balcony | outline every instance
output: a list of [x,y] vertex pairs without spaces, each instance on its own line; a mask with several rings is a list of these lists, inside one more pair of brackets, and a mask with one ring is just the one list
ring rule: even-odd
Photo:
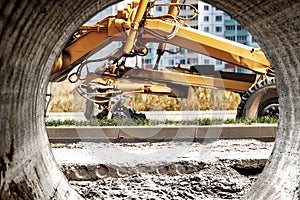
[[236,32],[237,36],[249,36],[249,32],[248,31],[244,29],[245,30],[237,30]]
[[225,38],[227,36],[235,36],[236,35],[236,31],[234,30],[225,30],[224,33]]
[[233,19],[229,20],[224,20],[224,25],[227,26],[232,26],[237,24],[238,23],[234,20]]
[[236,30],[238,31],[234,30],[225,30],[224,33],[225,38],[227,36],[249,36],[249,32],[246,30]]

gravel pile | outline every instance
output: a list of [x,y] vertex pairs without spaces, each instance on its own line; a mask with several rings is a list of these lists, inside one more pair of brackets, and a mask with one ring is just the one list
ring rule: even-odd
[[90,200],[99,199],[239,199],[245,192],[249,190],[253,182],[256,180],[257,176],[246,176],[239,173],[225,162],[219,162],[210,165],[206,165],[202,170],[188,174],[183,174],[174,176],[164,175],[147,174],[145,173],[137,174],[122,178],[112,178],[110,177],[94,181],[70,181],[71,185],[86,199]]

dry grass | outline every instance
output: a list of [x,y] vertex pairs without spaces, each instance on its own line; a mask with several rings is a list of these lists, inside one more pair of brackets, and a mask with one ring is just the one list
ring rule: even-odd
[[85,103],[85,99],[84,99],[78,94],[74,91],[74,90],[78,84],[73,84],[68,81],[62,81],[64,82],[52,83],[51,84],[51,90],[52,98],[50,102],[50,112],[79,112],[84,111]]
[[[232,92],[221,90],[200,88],[202,89],[190,89],[189,94],[187,99],[175,98],[164,96],[151,95],[143,94],[134,94],[128,101],[128,105],[133,108],[139,111],[163,111],[161,110],[170,111],[200,110],[235,110],[240,102],[240,96],[237,94]],[[79,112],[84,111],[85,104],[85,100],[77,94],[73,89],[77,86],[74,84],[72,84],[67,81],[57,83],[52,83],[52,99],[50,103],[51,108],[49,112]]]
[[201,88],[202,89],[198,89],[190,90],[189,94],[187,99],[179,98],[173,98],[165,96],[161,96],[142,94],[137,94],[133,95],[129,102],[129,106],[137,110],[142,111],[160,111],[164,110],[169,111],[175,111],[198,110],[235,110],[240,102],[240,96],[237,94],[232,92],[221,90]]

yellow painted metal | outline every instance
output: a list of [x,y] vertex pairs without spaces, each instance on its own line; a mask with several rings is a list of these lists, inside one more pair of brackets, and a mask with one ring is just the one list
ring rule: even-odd
[[137,80],[148,82],[166,83],[179,84],[189,86],[196,86],[212,88],[224,89],[236,92],[243,92],[247,90],[254,83],[245,82],[241,81],[224,79],[205,76],[194,75],[168,71],[147,70],[137,69],[132,69],[127,71],[125,77],[122,77],[122,79],[128,79],[132,81]]
[[[166,44],[168,43],[162,42],[164,43],[159,43],[158,50],[162,51],[161,52],[161,54],[159,54],[155,64],[154,69],[158,69],[158,66],[160,62],[161,57],[164,52],[166,48]],[[173,15],[171,16],[175,16],[177,11],[177,7],[174,5],[171,4],[177,4],[181,1],[179,0],[172,0],[171,3],[170,7],[169,8],[168,14]]]
[[106,30],[100,31],[96,31],[94,30],[86,32],[84,35],[78,38],[71,43],[66,47],[63,49],[64,54],[68,55],[68,59],[63,58],[63,64],[62,68],[70,68],[75,66],[79,64],[89,57],[109,44],[114,41],[123,41],[126,39],[126,35],[124,32],[120,32],[116,29],[110,29],[110,31]]
[[124,70],[124,76],[117,76],[110,73],[101,73],[101,75],[93,74],[89,74],[86,79],[86,83],[94,82],[98,82],[104,84],[108,83],[112,83],[108,85],[129,84],[140,84],[161,86],[167,84],[179,85],[200,87],[224,89],[229,90],[235,92],[243,92],[249,89],[253,83],[251,82],[235,80],[218,78],[214,77],[204,76],[194,74],[180,73],[175,69],[166,71],[150,70],[146,70],[127,67]]
[[60,53],[60,55],[57,61],[52,70],[52,74],[56,73],[62,69],[63,62],[62,53]]
[[131,83],[129,84],[118,84],[116,85],[116,89],[122,90],[124,92],[138,91],[142,91],[143,93],[145,86],[144,84]]
[[67,47],[63,50],[66,52],[70,55],[70,59],[66,61],[64,61],[63,66],[63,68],[68,68],[71,66],[75,66],[83,61],[88,55],[91,51],[95,50],[96,47],[100,44],[104,45],[106,38],[107,40],[108,36],[107,32],[100,32],[90,31],[86,33],[84,37],[81,37],[77,39],[73,42]]
[[[177,33],[175,37],[169,40],[162,42],[167,42],[174,45],[194,51],[203,55],[206,55],[223,61],[228,62],[253,71],[259,74],[267,74],[268,70],[272,70],[269,62],[262,51],[255,50],[251,47],[216,36],[208,33],[202,32],[192,29],[188,27],[184,27],[180,26]],[[148,19],[145,23],[144,28],[145,30],[150,29],[153,31],[156,31],[166,35],[170,34],[174,27],[174,24],[160,20]],[[149,34],[145,34],[143,38],[148,38],[148,42],[161,42],[163,41]]]
[[171,94],[172,92],[171,88],[165,86],[152,84],[150,85],[146,85],[145,87],[145,91],[148,93],[152,93],[167,94]]
[[126,42],[123,50],[125,54],[130,54],[130,53],[132,49],[136,38],[137,32],[138,29],[141,21],[142,20],[147,7],[148,1],[149,0],[141,0],[139,4],[138,5],[137,11],[136,11],[134,19],[131,25],[131,28]]
[[[228,62],[253,71],[262,75],[266,74],[270,71],[273,71],[269,62],[262,51],[256,49],[255,50],[251,47],[203,32],[198,31],[187,27],[179,27],[178,31],[175,37],[169,40],[165,41],[155,37],[146,32],[150,29],[166,35],[170,34],[174,27],[174,24],[161,20],[151,19],[147,19],[144,25],[144,29],[147,30],[139,37],[146,41],[150,42],[169,43],[184,48],[224,61]],[[63,68],[68,68],[76,65],[83,61],[90,53],[101,47],[96,48],[100,43],[102,47],[112,41],[117,41],[126,40],[126,35],[120,27],[121,24],[127,24],[124,20],[118,19],[110,19],[107,25],[107,30],[98,31],[92,30],[89,31],[68,45],[64,50],[70,56],[70,60],[63,60]],[[125,48],[131,49],[130,45]]]
[[169,9],[168,14],[175,16],[177,11],[177,7],[175,5],[171,5],[173,4],[177,4],[181,1],[179,0],[171,0],[171,4],[170,6]]
[[133,82],[117,84],[116,87],[116,89],[122,90],[124,92],[135,92],[152,93],[156,93],[171,94],[171,89],[165,86],[151,83],[145,84],[137,83],[132,80],[129,80]]

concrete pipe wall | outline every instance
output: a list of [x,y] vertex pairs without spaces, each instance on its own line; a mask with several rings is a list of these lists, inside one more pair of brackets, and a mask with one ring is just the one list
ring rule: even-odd
[[[31,0],[17,1],[1,0],[0,5],[0,81],[0,111],[1,115],[0,150],[0,199],[80,199],[79,195],[71,189],[67,181],[59,170],[53,158],[46,134],[43,113],[46,87],[52,66],[64,45],[73,32],[83,23],[99,11],[118,0],[97,1],[93,0],[57,0],[39,1]],[[295,0],[208,0],[207,2],[226,11],[239,21],[252,33],[263,49],[275,69],[279,93],[280,113],[279,134],[277,138],[271,160],[253,188],[245,198],[254,199],[299,199],[299,190],[300,180],[299,176],[300,130],[298,126],[300,122],[300,87],[299,83],[300,73],[300,0]]]
[[0,88],[0,111],[1,115],[0,156],[0,199],[6,200],[11,199],[75,199],[81,198],[69,185],[67,181],[60,171],[52,155],[44,125],[44,107],[45,93],[51,69],[64,45],[76,29],[99,11],[118,1],[116,0],[108,0],[104,1],[90,0],[49,0],[45,1],[27,0],[22,1],[0,0],[0,75],[1,79]]
[[271,158],[263,173],[259,178],[245,198],[255,200],[262,199],[300,199],[299,187],[300,183],[300,93],[300,0],[238,0],[240,1],[232,0],[208,0],[206,1],[226,11],[248,29],[255,38],[264,51],[275,70],[276,81],[279,94],[280,114],[279,129],[278,134]]

